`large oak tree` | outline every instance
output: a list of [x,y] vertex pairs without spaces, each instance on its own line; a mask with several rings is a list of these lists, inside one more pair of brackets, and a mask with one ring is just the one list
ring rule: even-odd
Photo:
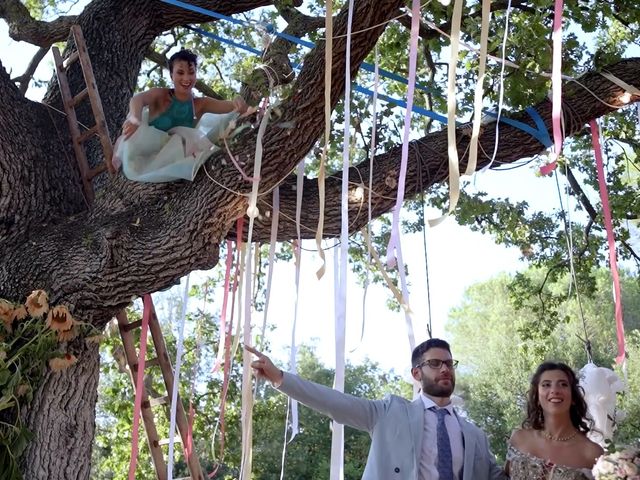
[[[245,214],[250,187],[221,152],[208,160],[207,167],[219,184],[200,173],[194,181],[159,184],[134,183],[119,175],[101,177],[95,184],[97,195],[91,206],[86,203],[75,166],[70,134],[62,110],[60,91],[54,76],[41,103],[25,98],[24,78],[16,83],[2,65],[0,79],[0,297],[20,301],[34,289],[48,290],[52,303],[66,303],[75,317],[100,327],[137,296],[166,288],[194,269],[210,269],[218,263],[221,242],[233,235],[234,221]],[[143,62],[155,40],[170,29],[215,21],[210,17],[158,1],[94,0],[77,16],[61,16],[49,22],[37,20],[19,0],[1,0],[0,17],[8,23],[11,37],[47,49],[55,42],[66,42],[71,24],[79,24],[84,32],[112,141],[118,135]],[[99,360],[97,347],[77,342],[78,364],[60,374],[48,373],[28,410],[24,413],[35,436],[23,457],[22,468],[25,478],[74,479],[89,478]],[[289,175],[320,139],[324,126],[324,89],[325,45],[322,40],[307,54],[297,75],[288,77],[288,43],[281,38],[270,45],[264,56],[277,73],[278,82],[293,81],[265,132],[260,191],[267,192],[280,183],[281,218],[279,240],[295,238],[295,176]],[[583,132],[586,124],[625,105],[619,100],[625,89],[593,71],[563,86],[566,137]],[[407,25],[410,20],[402,0],[355,0],[353,31],[367,31],[351,38],[351,69],[354,76],[389,25]],[[431,131],[411,142],[405,195],[411,198],[448,178],[447,132]],[[294,8],[303,2],[254,0],[194,0],[190,3],[230,16],[275,4],[292,33],[299,36],[322,28],[325,20],[301,14]],[[395,202],[401,148],[399,144],[377,154],[373,163],[373,216],[379,216],[391,210]],[[544,146],[524,131],[505,125],[500,128],[495,165],[502,165],[543,152]],[[339,104],[345,88],[346,7],[335,14],[331,95],[333,109]],[[326,181],[325,237],[339,235],[341,172],[334,172]],[[231,149],[251,172],[258,128],[247,128],[234,138]],[[632,58],[608,64],[606,70],[625,82],[640,88],[640,59]],[[302,225],[318,224],[318,187],[315,179],[305,179]],[[543,26],[549,23],[549,1],[513,1],[513,9]],[[447,42],[428,22],[421,25],[421,60],[435,69],[433,41]],[[595,9],[607,21],[632,22],[631,8],[618,2]],[[270,196],[265,194],[258,206],[263,214],[256,223],[255,240],[268,240]],[[424,20],[441,20],[440,28],[449,30],[450,11],[434,2],[423,8]],[[258,98],[267,80],[256,70],[246,79],[245,96]],[[367,213],[356,199],[350,207],[350,226],[354,231],[367,223]],[[460,127],[456,135],[461,166],[467,165],[468,129]],[[349,174],[354,186],[369,177],[369,161],[351,167]],[[551,102],[539,96],[535,107],[551,132]],[[479,139],[484,151],[493,152],[496,129],[486,128]],[[89,145],[88,156],[93,166],[105,161],[98,142]],[[83,89],[81,70],[72,67],[68,76],[73,92]],[[88,107],[78,108],[79,121],[90,126],[93,122]],[[472,6],[464,24],[467,30],[479,19]],[[534,125],[526,113],[513,111],[509,117]],[[571,12],[587,12],[580,1],[568,2]],[[496,13],[506,8],[505,2],[493,2]],[[311,229],[302,229],[305,239],[316,235]],[[527,49],[511,54],[525,60]],[[74,49],[68,44],[65,56]],[[489,163],[483,158],[478,167]]]

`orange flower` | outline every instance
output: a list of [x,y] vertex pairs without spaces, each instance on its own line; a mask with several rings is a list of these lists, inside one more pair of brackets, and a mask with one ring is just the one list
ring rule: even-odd
[[25,305],[28,312],[32,317],[40,317],[49,310],[48,298],[48,294],[43,290],[34,290],[27,298]]
[[0,320],[4,325],[6,330],[10,333],[12,330],[13,314],[14,308],[13,304],[6,300],[0,299]]
[[66,306],[60,305],[50,309],[47,317],[46,324],[52,330],[60,332],[70,330],[72,327],[74,321]]
[[75,320],[72,320],[72,324],[71,328],[66,330],[60,331],[58,333],[58,342],[62,342],[69,341],[73,340],[78,334],[78,329],[77,329]]
[[67,353],[62,357],[57,357],[49,359],[49,366],[53,372],[61,371],[69,367],[77,362],[77,358],[71,354]]
[[28,315],[27,308],[23,305],[21,305],[13,310],[12,316],[12,320],[17,321],[21,321],[25,319]]

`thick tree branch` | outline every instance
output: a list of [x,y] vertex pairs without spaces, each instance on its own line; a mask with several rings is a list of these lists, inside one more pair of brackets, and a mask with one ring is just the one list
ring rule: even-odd
[[[247,209],[246,194],[252,186],[243,180],[230,162],[223,163],[225,155],[219,154],[207,163],[207,169],[216,181],[224,181],[226,188],[222,188],[201,173],[193,183],[146,184],[128,181],[121,176],[114,178],[98,197],[91,211],[69,218],[60,219],[60,223],[32,233],[29,239],[13,237],[0,245],[0,250],[20,248],[20,255],[10,255],[0,270],[1,293],[8,298],[21,298],[38,286],[51,292],[51,302],[58,304],[62,298],[78,318],[101,325],[134,297],[166,288],[190,270],[213,267],[218,261],[219,245],[236,219]],[[323,128],[324,45],[320,43],[305,59],[301,72],[292,89],[293,95],[279,106],[280,117],[273,120],[265,134],[261,183],[267,190],[286,176],[314,145]],[[397,9],[402,0],[390,2],[358,1],[354,14],[361,28],[376,26],[351,45],[351,60],[354,74],[383,31],[385,23]],[[345,9],[335,18],[336,39],[333,46],[333,65],[332,106],[338,102],[344,90],[344,79],[347,13]],[[256,129],[249,129],[240,134],[231,146],[233,153],[250,170],[255,151]],[[87,42],[119,41],[119,31],[108,37],[93,37],[86,31]],[[115,71],[108,62],[122,59],[106,55],[100,70]],[[109,5],[91,4],[104,15],[110,14]],[[105,76],[104,81],[113,88],[122,79]],[[124,113],[127,99],[122,98],[116,111]],[[145,39],[144,25],[140,25],[140,43]],[[116,106],[103,100],[106,111]],[[50,268],[44,268],[43,262],[52,262]],[[127,4],[133,9],[139,4]]]
[[[267,48],[262,59],[263,67],[255,70],[248,78],[243,80],[242,96],[252,105],[257,105],[258,101],[269,94],[270,78],[274,87],[291,83],[294,79],[294,72],[289,59],[289,52],[295,44],[279,35]],[[300,38],[311,31],[316,30],[324,26],[324,18],[311,17],[304,15],[291,6],[287,5],[278,8],[279,13],[288,23],[283,33],[287,35]]]
[[0,5],[0,17],[5,19],[9,27],[9,34],[11,38],[17,41],[24,41],[44,48],[48,48],[55,42],[65,40],[69,33],[70,27],[77,21],[77,16],[61,16],[50,22],[35,20],[30,14],[27,8],[18,0],[4,0]]
[[[595,71],[580,78],[579,83],[570,82],[564,86],[564,108],[566,135],[571,136],[581,131],[588,122],[614,110],[599,100],[620,108],[625,106],[618,98],[625,92]],[[446,180],[448,175],[447,134],[446,129],[431,133],[410,143],[405,198],[411,198],[419,192],[418,178],[423,178],[424,189]],[[395,203],[401,146],[397,147],[374,158],[373,218],[391,210]],[[501,125],[498,152],[494,165],[498,166],[540,153],[545,149],[536,139],[523,131],[507,125]],[[357,186],[365,186],[369,177],[369,164],[368,160],[350,169],[349,178],[352,188],[352,201],[350,207],[350,229],[357,230],[367,222],[366,196],[358,201],[355,191]],[[295,178],[291,177],[284,182],[280,189],[281,216],[279,234],[280,241],[296,237],[295,216]],[[302,222],[302,237],[314,238],[318,213],[318,188],[316,179],[305,179]],[[613,70],[615,76],[632,85],[638,86],[637,74],[640,70],[640,59],[629,59],[607,68]],[[340,229],[340,202],[328,202],[325,206],[325,237],[338,236]],[[341,174],[335,174],[328,177],[325,186],[327,198],[340,198]],[[458,150],[461,172],[466,166],[469,137],[464,134],[462,129],[458,129]],[[495,140],[495,128],[485,128],[480,137],[481,151],[492,152]],[[256,240],[268,241],[270,229],[269,219],[265,217],[258,222],[253,234]],[[534,107],[544,120],[547,129],[551,132],[551,103],[545,100]],[[531,118],[524,111],[508,116],[532,126]],[[260,211],[271,211],[270,197],[261,197]],[[489,163],[488,158],[478,158],[478,170]],[[640,97],[634,95],[632,102],[640,101]],[[589,89],[597,98],[589,94]]]
[[[209,15],[195,12],[159,1],[157,1],[154,6],[155,16],[155,23],[160,32],[191,23],[207,23],[219,20]],[[235,14],[249,11],[261,7],[270,5],[274,2],[266,0],[193,0],[189,2],[191,5],[215,12],[227,16],[231,16]]]
[[36,53],[30,62],[27,68],[23,74],[18,77],[11,79],[15,82],[20,83],[19,92],[24,95],[28,89],[31,80],[39,64],[49,51],[49,47],[41,47]]

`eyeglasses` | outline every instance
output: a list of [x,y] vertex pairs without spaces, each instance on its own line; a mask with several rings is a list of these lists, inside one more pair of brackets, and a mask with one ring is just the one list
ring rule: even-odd
[[433,369],[441,369],[443,364],[449,369],[454,369],[458,366],[459,360],[451,360],[429,359],[431,360],[426,360],[415,366],[414,368],[420,368],[426,365]]

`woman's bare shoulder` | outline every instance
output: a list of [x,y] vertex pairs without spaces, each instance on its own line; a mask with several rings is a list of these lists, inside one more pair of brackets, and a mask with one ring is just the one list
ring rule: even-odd
[[598,444],[586,437],[586,435],[583,435],[580,447],[584,453],[585,457],[589,459],[589,460],[596,459],[601,456],[604,452],[603,448]]
[[532,439],[536,432],[532,429],[520,428],[512,431],[511,438],[510,436],[509,443],[517,449],[520,449],[528,444]]

